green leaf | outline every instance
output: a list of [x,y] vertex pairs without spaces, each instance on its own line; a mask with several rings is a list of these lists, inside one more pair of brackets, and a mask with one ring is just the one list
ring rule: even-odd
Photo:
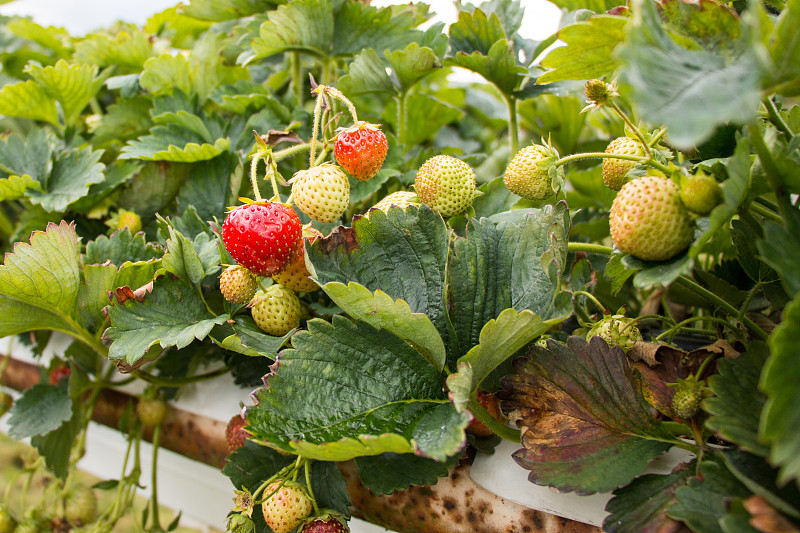
[[736,449],[728,449],[722,455],[725,464],[734,476],[752,492],[762,497],[773,507],[783,513],[796,519],[800,518],[800,491],[796,485],[790,483],[780,487],[775,483],[779,473],[764,458]]
[[352,280],[372,291],[381,290],[393,298],[407,302],[412,312],[425,314],[433,322],[446,344],[449,329],[445,303],[445,278],[449,241],[449,234],[443,219],[435,212],[425,207],[390,210],[388,215],[380,211],[373,211],[369,217],[356,218],[351,228],[341,227],[334,230],[326,238],[317,240],[306,252],[314,270],[313,275],[321,286],[333,281],[346,284]]
[[31,444],[45,460],[46,467],[56,476],[64,480],[70,472],[70,462],[72,447],[64,443],[73,443],[80,433],[82,426],[80,409],[73,409],[71,418],[59,427],[43,436],[38,435],[31,437]]
[[247,440],[244,446],[234,451],[229,457],[222,471],[229,478],[235,489],[240,490],[245,487],[251,491],[255,491],[261,483],[294,461],[292,457],[280,454],[272,449]]
[[55,386],[47,384],[37,384],[23,392],[21,396],[14,403],[9,412],[9,435],[16,440],[40,435],[45,435],[58,428],[72,417],[72,403],[66,386]]
[[189,60],[183,55],[175,55],[168,53],[163,53],[158,56],[147,59],[139,80],[141,87],[154,95],[171,94],[176,88],[187,94],[191,94],[193,89],[190,71]]
[[308,322],[308,330],[297,333],[292,339],[293,349],[280,352],[277,369],[265,381],[267,387],[255,392],[257,404],[247,411],[248,424],[256,439],[278,449],[316,459],[341,461],[364,455],[376,455],[384,452],[411,453],[441,461],[458,452],[465,442],[464,430],[469,418],[468,413],[460,413],[444,398],[440,373],[414,349],[388,331],[375,329],[364,322],[352,322],[336,314],[331,324],[316,318]]
[[69,56],[69,50],[64,44],[70,42],[71,38],[65,29],[52,26],[46,28],[27,18],[18,17],[7,21],[7,29],[14,34],[22,38],[33,42],[53,52],[57,58],[65,58]]
[[748,497],[750,493],[724,466],[714,460],[706,460],[701,464],[700,473],[701,477],[696,477],[689,480],[688,486],[679,487],[676,492],[677,502],[668,509],[668,515],[673,518],[684,522],[693,531],[699,531],[713,533],[723,533],[718,521],[727,514],[731,499]]
[[158,161],[167,161],[188,163],[211,160],[230,148],[230,140],[226,138],[218,138],[207,142],[204,137],[180,124],[172,122],[168,124],[156,126],[152,129],[149,135],[130,142],[123,148],[119,159],[138,159]]
[[558,37],[567,46],[554,49],[542,60],[542,66],[549,69],[536,80],[537,85],[568,80],[583,80],[603,77],[612,73],[617,66],[617,62],[612,52],[624,39],[628,21],[624,18],[608,15],[597,15],[584,22],[578,22],[567,26],[558,31]]
[[797,81],[800,75],[800,42],[797,38],[800,28],[800,4],[796,0],[786,2],[786,6],[781,13],[774,27],[774,31],[769,40],[771,54],[774,66],[773,72],[777,74],[776,79],[770,80],[777,93],[787,96],[795,96],[800,93],[800,85]]
[[22,176],[14,175],[8,177],[0,180],[0,201],[15,200],[24,198],[27,190],[30,189],[37,191],[41,191],[41,184],[26,174]]
[[547,350],[536,345],[530,348],[528,357],[515,360],[513,374],[503,379],[503,385],[509,393],[508,406],[522,431],[522,442],[525,447],[514,454],[515,461],[530,472],[528,478],[531,482],[581,494],[610,491],[628,483],[645,470],[650,460],[667,450],[673,438],[663,430],[659,421],[653,417],[632,377],[632,372],[624,352],[618,347],[610,348],[600,337],[593,337],[590,344],[580,337],[572,336],[565,345],[549,339]]
[[385,56],[393,71],[400,93],[407,93],[412,86],[431,73],[441,68],[441,64],[434,50],[428,47],[421,46],[416,42],[412,42],[402,50],[386,51]]
[[19,242],[15,243],[13,253],[5,255],[5,264],[0,267],[0,337],[22,332],[46,328],[74,333],[77,325],[74,321],[77,310],[78,291],[80,284],[80,258],[78,252],[78,241],[74,226],[62,221],[59,225],[49,224],[45,232],[37,231],[31,235],[30,244]]
[[610,10],[618,6],[625,6],[627,1],[621,0],[552,0],[552,3],[558,7],[569,12],[585,9],[590,10],[596,13],[602,13]]
[[[500,222],[496,226],[489,219],[471,220],[467,228],[467,238],[455,238],[448,266],[450,317],[459,342],[458,356],[463,355],[479,342],[484,326],[510,307],[518,311],[529,310],[540,317],[535,321],[526,317],[530,326],[536,321],[541,328],[541,321],[561,316],[556,297],[559,292],[559,277],[566,261],[566,240],[569,227],[569,215],[563,203],[554,208],[550,207],[524,215],[518,222]],[[555,254],[553,263],[543,264],[542,257],[549,251]]]
[[426,315],[412,312],[407,302],[399,299],[394,300],[382,290],[377,290],[373,293],[368,289],[354,282],[350,282],[346,285],[338,282],[329,282],[322,287],[326,294],[345,312],[354,319],[363,320],[375,328],[384,329],[398,336],[419,351],[438,371],[442,371],[446,356],[444,343],[434,325]]
[[708,384],[714,395],[703,402],[703,408],[710,416],[705,425],[726,441],[734,443],[749,451],[765,456],[769,454],[769,448],[758,439],[759,423],[766,396],[757,389],[762,368],[769,353],[767,346],[759,342],[752,342],[744,353],[738,359],[723,359],[718,366],[718,372],[709,378]]
[[[692,147],[709,138],[717,126],[729,123],[746,123],[755,118],[760,100],[760,68],[754,49],[744,38],[728,46],[737,48],[738,54],[732,57],[723,50],[685,48],[676,43],[665,30],[653,0],[642,0],[634,9],[634,15],[626,42],[616,52],[620,62],[619,76],[621,88],[634,103],[642,119],[652,124],[662,124],[669,129],[671,142],[680,147]],[[713,15],[713,10],[728,10],[727,6],[709,2],[702,9],[695,5],[695,15],[686,24],[705,25],[719,22]]]
[[469,55],[477,51],[480,55],[488,56],[490,50],[496,43],[509,37],[506,33],[498,16],[492,12],[487,18],[486,12],[476,8],[473,12],[463,11],[458,12],[458,20],[449,27],[449,40],[451,52],[455,55],[461,53]]
[[93,143],[97,146],[101,145],[122,143],[135,138],[147,132],[153,125],[150,115],[152,100],[143,96],[137,96],[133,98],[123,100],[109,106],[101,117],[100,123],[92,131],[93,135]]
[[800,425],[800,413],[796,407],[800,401],[800,389],[796,386],[800,376],[800,361],[796,356],[796,347],[800,341],[800,296],[784,308],[782,324],[771,334],[768,342],[771,354],[764,367],[761,378],[760,387],[768,397],[762,414],[760,429],[761,440],[770,445],[770,463],[780,467],[779,483],[783,484],[789,480],[800,478],[800,434],[797,430]]
[[451,457],[446,462],[440,462],[432,459],[411,454],[401,454],[388,452],[376,456],[356,457],[355,462],[361,483],[376,495],[387,495],[399,490],[405,490],[412,486],[422,486],[435,485],[441,477],[447,476],[450,468],[454,467],[458,460],[458,456]]
[[446,383],[449,398],[458,412],[462,412],[466,409],[471,397],[473,380],[473,373],[472,366],[466,362],[459,361],[457,364],[457,371],[447,376]]
[[267,11],[280,2],[276,0],[192,0],[189,4],[181,6],[181,12],[185,15],[197,19],[216,22],[241,18]]
[[53,162],[52,170],[45,180],[41,191],[33,189],[29,191],[28,196],[33,204],[40,205],[46,210],[52,212],[63,212],[72,203],[86,196],[91,185],[103,182],[105,178],[104,173],[105,165],[99,161],[103,154],[103,150],[95,151],[88,146],[82,149],[74,149],[58,153]]
[[38,181],[40,185],[45,183],[52,152],[51,143],[45,130],[41,128],[32,128],[25,140],[16,134],[10,135],[6,141],[0,141],[0,169],[12,175],[22,176],[26,175]]
[[473,373],[472,377],[471,390],[477,390],[482,382],[497,366],[548,330],[553,324],[543,322],[541,317],[527,310],[518,313],[515,309],[506,309],[495,319],[490,320],[481,330],[478,344],[459,360],[459,364],[466,363],[471,365]]
[[236,316],[232,324],[228,324],[234,332],[222,339],[219,343],[221,347],[244,355],[258,357],[265,356],[274,359],[280,349],[293,334],[295,329],[280,337],[274,337],[266,334],[260,330],[250,316]]
[[[786,217],[783,226],[770,221],[764,224],[764,238],[757,241],[757,246],[761,259],[777,271],[780,276],[782,284],[788,295],[793,297],[800,294],[800,271],[796,268],[800,259],[800,250],[798,244],[800,225],[800,216],[796,215],[791,211],[794,215]],[[790,210],[796,210],[792,206]]]
[[347,491],[347,483],[336,463],[324,461],[314,461],[311,466],[311,486],[317,505],[321,508],[332,509],[349,518],[352,503],[349,495]]
[[646,261],[627,255],[622,258],[622,262],[626,269],[635,270],[634,287],[642,289],[649,288],[655,286],[666,286],[681,275],[685,275],[691,273],[693,261],[690,255],[684,253],[666,261],[660,262],[656,262]]
[[629,484],[613,492],[613,497],[605,507],[609,514],[603,522],[603,531],[610,533],[633,533],[663,531],[671,531],[679,525],[665,513],[674,502],[677,488],[686,485],[693,470],[687,463],[681,463],[668,475],[647,474],[639,477]]
[[368,48],[355,55],[348,68],[348,73],[340,78],[337,83],[338,88],[348,95],[358,95],[368,93],[395,93],[396,88],[390,76],[386,71],[387,65],[372,48]]
[[0,89],[0,115],[48,122],[59,127],[58,112],[55,99],[47,93],[45,89],[31,79],[27,81],[11,84],[7,84]]
[[68,64],[65,60],[61,59],[53,66],[42,67],[37,65],[29,64],[26,68],[26,72],[53,98],[59,102],[66,123],[70,125],[89,103],[102,85],[103,79],[97,79],[97,66],[86,64]]
[[111,326],[105,333],[105,337],[113,341],[109,348],[109,359],[123,359],[129,364],[133,364],[146,354],[148,349],[158,343],[163,349],[174,345],[179,349],[186,347],[196,339],[203,340],[215,325],[224,323],[227,319],[227,315],[214,316],[208,310],[194,288],[182,281],[165,277],[154,282],[153,291],[141,301],[134,299],[120,301],[119,297],[105,309]]
[[193,206],[202,220],[224,219],[227,213],[227,206],[231,205],[231,186],[232,176],[238,169],[241,173],[239,157],[232,153],[224,153],[202,165],[193,166],[186,182],[179,192],[177,199],[180,211],[185,211],[189,206]]
[[196,285],[207,276],[219,270],[219,252],[217,239],[213,239],[206,233],[201,233],[196,236],[193,242],[186,238],[171,225],[168,225],[170,236],[166,243],[167,251],[163,258],[163,265],[166,270],[184,280]]
[[116,73],[141,72],[145,61],[154,55],[153,45],[147,33],[132,25],[125,25],[121,30],[113,34],[106,32],[94,33],[86,36],[75,44],[75,59],[79,62],[100,67],[115,66],[119,69]]
[[163,256],[163,251],[158,246],[147,242],[143,233],[132,234],[128,231],[115,231],[111,236],[102,235],[87,243],[84,259],[84,264],[102,264],[108,262],[113,265],[120,266],[127,262],[134,262],[147,261]]

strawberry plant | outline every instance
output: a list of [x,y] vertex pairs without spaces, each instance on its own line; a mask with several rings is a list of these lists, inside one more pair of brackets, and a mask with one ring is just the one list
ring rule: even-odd
[[[563,27],[540,43],[523,37],[523,1],[460,4],[457,22],[422,26],[432,15],[425,3],[381,8],[353,0],[193,0],[154,15],[143,28],[121,23],[79,38],[21,17],[0,19],[6,52],[1,54],[0,139],[0,335],[23,343],[41,358],[54,333],[71,341],[53,360],[40,360],[42,379],[13,401],[8,419],[11,437],[29,439],[42,458],[25,465],[23,476],[49,471],[48,498],[2,509],[3,528],[109,531],[129,509],[136,487],[149,483],[152,496],[136,520],[143,531],[164,531],[158,512],[158,479],[141,479],[141,440],[153,441],[153,464],[183,387],[229,373],[241,387],[259,387],[225,432],[234,503],[226,527],[235,532],[347,531],[349,516],[363,514],[346,489],[357,482],[377,497],[431,484],[504,439],[518,444],[512,459],[531,483],[578,494],[607,493],[605,531],[771,532],[800,530],[800,441],[796,415],[800,318],[800,83],[800,2],[552,0],[564,12]],[[145,391],[117,421],[129,445],[122,471],[90,490],[71,475],[86,450],[87,428],[106,391],[137,381]],[[646,473],[650,461],[679,448],[691,458],[662,473]],[[401,530],[425,530],[418,515],[400,513],[381,524]],[[93,490],[111,490],[113,505],[98,509]],[[482,80],[461,83],[451,75],[464,69]],[[348,477],[339,468],[352,459]]]

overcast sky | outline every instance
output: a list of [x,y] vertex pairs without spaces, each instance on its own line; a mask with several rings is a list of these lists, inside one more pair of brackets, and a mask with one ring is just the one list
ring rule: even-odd
[[[36,22],[45,26],[53,25],[65,27],[74,35],[82,35],[93,30],[106,26],[119,19],[141,25],[153,14],[175,5],[177,0],[15,0],[8,4],[0,5],[0,15],[18,14],[31,15]],[[552,34],[557,28],[561,13],[556,7],[545,0],[521,0],[526,11],[521,32],[524,37],[540,40]],[[456,11],[452,0],[427,0],[433,10],[447,23],[454,21]],[[401,0],[373,0],[372,4],[379,7],[395,3],[406,3]],[[475,5],[481,0],[472,0]]]

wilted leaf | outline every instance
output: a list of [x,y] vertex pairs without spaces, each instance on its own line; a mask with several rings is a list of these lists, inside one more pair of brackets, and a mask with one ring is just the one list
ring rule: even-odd
[[516,360],[514,364],[515,373],[503,379],[507,400],[503,404],[504,410],[511,410],[510,416],[522,430],[522,443],[526,447],[513,454],[517,463],[531,471],[528,478],[531,482],[581,494],[610,491],[626,484],[644,471],[650,460],[670,448],[673,439],[652,415],[635,385],[623,351],[618,347],[610,348],[600,337],[594,337],[590,343],[579,337],[570,337],[566,345],[549,340],[547,349],[536,346],[531,347],[528,357]]
[[336,315],[332,325],[319,319],[309,321],[308,330],[297,333],[292,340],[294,348],[281,352],[274,372],[265,378],[266,387],[254,393],[258,404],[248,409],[248,423],[256,440],[285,451],[320,460],[345,460],[364,455],[375,455],[385,452],[412,453],[442,461],[460,450],[465,440],[464,429],[469,418],[468,413],[458,413],[444,396],[440,373],[415,350],[393,334]]

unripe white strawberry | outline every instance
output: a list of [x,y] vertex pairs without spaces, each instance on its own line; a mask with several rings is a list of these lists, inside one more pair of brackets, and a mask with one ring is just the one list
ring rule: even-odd
[[334,222],[341,217],[349,205],[350,189],[349,181],[345,173],[337,166],[326,162],[306,170],[300,170],[292,177],[292,197],[295,204],[301,211],[313,219],[325,223]]
[[687,248],[692,240],[694,231],[691,215],[681,201],[678,185],[668,178],[653,176],[645,176],[626,183],[615,197],[610,213],[609,223],[612,240],[618,249],[640,259],[651,261],[662,261],[672,258]]
[[384,212],[388,212],[389,208],[393,206],[404,208],[411,206],[420,206],[421,203],[416,193],[411,191],[396,191],[386,196],[374,205],[373,205],[371,209],[378,209]]
[[543,145],[534,144],[524,148],[517,153],[506,168],[504,176],[504,183],[511,192],[529,200],[541,200],[550,196],[554,193],[553,182],[550,175],[550,171],[559,154],[553,149]]
[[[611,189],[616,191],[620,190],[627,181],[626,175],[629,170],[633,169],[638,162],[613,158],[604,158],[602,164],[602,174],[605,185]],[[646,154],[644,147],[640,141],[629,137],[619,137],[611,142],[605,151],[607,153],[621,155],[644,157]]]
[[[274,281],[287,288],[297,292],[310,292],[319,288],[316,282],[311,279],[309,270],[306,265],[305,249],[301,245],[294,260],[281,272],[273,276]],[[308,240],[312,243],[316,237]]]
[[282,487],[278,488],[281,482],[279,479],[269,484],[264,490],[264,494],[268,496],[277,489],[276,493],[266,499],[262,504],[262,512],[266,523],[274,533],[288,533],[293,530],[305,520],[313,512],[312,503],[301,484],[287,480]]
[[259,328],[266,333],[273,336],[282,336],[299,326],[301,314],[301,306],[298,298],[293,291],[278,284],[273,284],[264,291],[258,291],[251,302],[251,310],[254,321]]
[[686,207],[690,210],[701,215],[706,215],[710,213],[712,209],[722,201],[722,190],[715,178],[700,171],[694,175],[682,177],[680,185],[680,197]]
[[224,270],[220,276],[220,290],[224,298],[231,303],[240,305],[248,303],[254,295],[258,287],[258,282],[257,277],[244,267],[240,265],[233,265]]
[[586,336],[586,340],[591,340],[592,337],[597,336],[601,337],[610,346],[618,345],[626,352],[631,349],[636,342],[643,341],[641,333],[635,325],[632,325],[633,319],[624,317],[624,315],[607,315],[601,320],[594,324]]
[[437,155],[427,160],[420,168],[417,173],[414,186],[415,192],[421,201],[446,218],[464,213],[472,203],[476,192],[475,175],[469,165],[458,159],[447,155]]
[[67,499],[66,510],[66,517],[71,523],[75,524],[86,525],[94,522],[97,516],[97,498],[93,490],[88,487],[82,486],[74,489]]

